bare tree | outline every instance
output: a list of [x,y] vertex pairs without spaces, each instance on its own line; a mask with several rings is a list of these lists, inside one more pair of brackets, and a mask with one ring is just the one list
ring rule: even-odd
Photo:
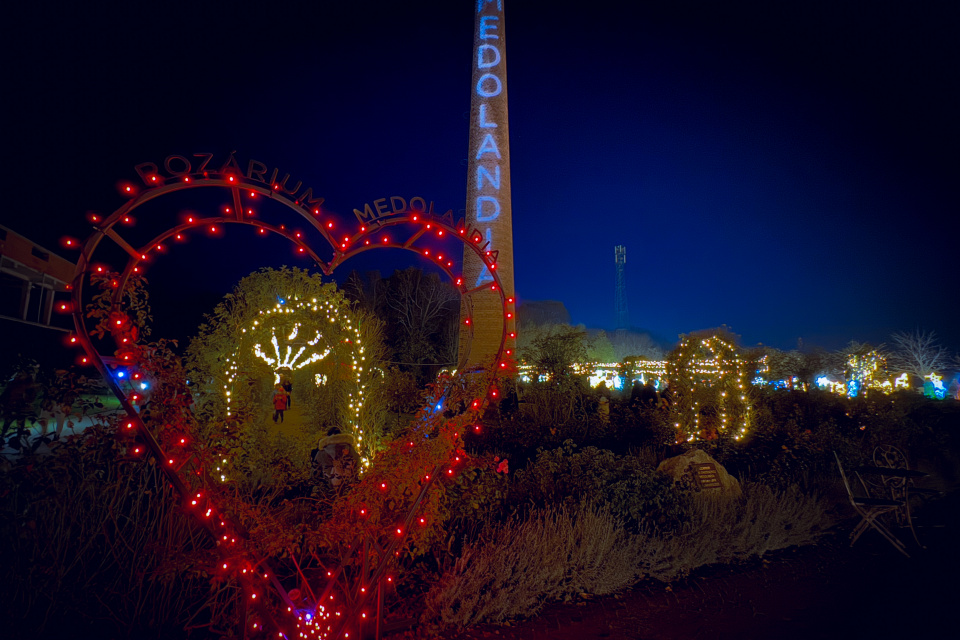
[[392,279],[392,290],[387,302],[396,315],[398,322],[410,334],[415,334],[426,328],[436,328],[442,318],[448,315],[453,305],[458,299],[454,290],[443,282],[434,274],[426,274],[418,269],[411,268],[396,273]]
[[917,329],[912,332],[895,332],[891,337],[895,347],[891,357],[891,364],[895,370],[907,372],[922,379],[933,372],[941,371],[949,365],[949,352],[939,342],[934,331],[926,332]]
[[390,279],[390,285],[386,297],[386,303],[394,320],[403,334],[405,347],[401,351],[401,356],[417,363],[428,362],[449,351],[449,346],[437,345],[437,334],[442,332],[444,324],[459,311],[459,293],[450,285],[440,280],[437,275],[413,268],[395,272]]

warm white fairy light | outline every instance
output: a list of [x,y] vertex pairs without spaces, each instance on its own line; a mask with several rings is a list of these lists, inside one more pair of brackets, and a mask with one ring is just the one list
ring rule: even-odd
[[860,391],[865,393],[870,389],[888,393],[892,391],[893,387],[888,378],[886,359],[881,353],[875,350],[862,354],[853,353],[848,356],[846,371],[847,385],[847,394],[854,397]]
[[[319,301],[315,298],[307,301],[294,297],[287,297],[284,303],[278,303],[275,307],[258,311],[260,318],[241,328],[241,342],[256,338],[256,334],[266,328],[270,328],[270,343],[273,353],[258,341],[252,348],[254,355],[274,370],[276,384],[280,379],[279,370],[299,370],[324,360],[335,350],[345,351],[344,355],[351,366],[351,379],[356,388],[348,393],[348,405],[351,417],[348,427],[354,434],[363,467],[368,467],[370,463],[369,456],[364,453],[365,446],[362,419],[364,404],[364,377],[365,349],[362,344],[360,331],[350,316],[350,307],[342,298]],[[281,345],[273,319],[287,325],[289,314],[313,314],[324,313],[330,324],[339,325],[339,330],[334,330],[326,337],[322,331],[317,330],[314,337],[294,352],[292,344]],[[237,358],[242,345],[238,345],[237,351],[226,358],[227,383],[224,387],[228,417],[233,415],[231,404],[232,393],[238,374]],[[284,342],[291,342],[297,338],[304,322],[295,322]],[[314,374],[317,385],[326,384],[328,377],[324,374]],[[307,352],[307,347],[316,347],[319,343],[323,348]],[[316,324],[315,318],[310,323]]]
[[[739,440],[746,434],[749,426],[751,408],[745,392],[746,361],[742,359],[733,345],[717,336],[700,339],[685,338],[681,342],[677,359],[669,362],[669,378],[677,384],[689,385],[691,390],[700,387],[736,386],[739,403],[724,390],[720,394],[718,431],[725,432],[734,427],[734,439]],[[689,422],[694,428],[690,441],[700,432],[700,403],[694,400],[689,409]],[[736,420],[737,413],[741,414],[740,420]],[[678,400],[682,403],[682,395]]]
[[[308,365],[324,359],[332,350],[328,347],[323,353],[313,352],[301,361],[300,358],[306,350],[306,346],[301,346],[294,354],[290,345],[286,345],[283,355],[281,355],[281,349],[275,328],[271,328],[271,344],[274,350],[275,358],[264,352],[260,344],[255,344],[253,350],[255,355],[275,370],[275,384],[280,382],[280,370],[287,369],[300,369]],[[292,340],[296,338],[301,323],[296,323],[287,340]],[[314,346],[323,337],[318,331],[315,339],[307,344]]]

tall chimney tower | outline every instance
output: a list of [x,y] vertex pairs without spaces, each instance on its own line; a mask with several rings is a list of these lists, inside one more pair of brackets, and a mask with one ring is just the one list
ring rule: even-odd
[[[482,237],[479,244],[496,256],[495,262],[505,297],[514,298],[514,272],[510,170],[505,32],[503,0],[472,0],[476,5],[474,36],[466,210],[465,221],[468,229],[476,229]],[[460,344],[461,362],[468,349],[467,365],[490,365],[497,353],[502,337],[503,309],[499,293],[488,289],[472,294],[472,312],[473,340],[467,339],[469,332],[462,328]],[[464,248],[464,283],[470,290],[493,281],[488,268],[471,249]],[[515,317],[508,321],[507,335],[515,331]],[[513,350],[515,341],[508,337],[506,348]],[[460,315],[466,317],[467,311],[465,304]]]

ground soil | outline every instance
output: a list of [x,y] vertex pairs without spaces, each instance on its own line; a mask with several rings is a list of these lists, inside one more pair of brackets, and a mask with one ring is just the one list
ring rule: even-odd
[[546,605],[536,617],[503,625],[487,625],[439,634],[414,629],[390,638],[432,637],[447,640],[550,640],[733,638],[927,638],[954,635],[956,601],[960,591],[960,493],[928,504],[916,516],[917,533],[926,549],[915,546],[909,530],[898,531],[912,557],[904,557],[874,531],[868,531],[851,549],[847,534],[856,521],[845,522],[815,546],[782,551],[740,566],[707,567],[684,581],[670,585],[647,582],[619,595]]

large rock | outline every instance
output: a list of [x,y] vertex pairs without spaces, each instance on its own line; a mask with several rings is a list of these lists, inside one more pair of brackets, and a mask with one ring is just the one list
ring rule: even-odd
[[719,497],[736,498],[740,497],[742,493],[740,483],[727,472],[723,466],[702,450],[693,449],[681,455],[669,458],[660,463],[657,470],[673,478],[677,482],[689,487],[694,491],[706,494],[713,494]]

